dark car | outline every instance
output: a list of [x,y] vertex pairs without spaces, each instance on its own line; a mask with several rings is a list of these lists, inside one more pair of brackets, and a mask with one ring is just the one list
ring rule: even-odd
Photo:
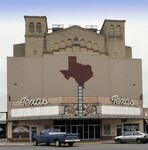
[[138,131],[128,131],[130,132],[125,132],[123,135],[114,137],[114,141],[117,143],[122,143],[127,142],[125,143],[133,142],[137,142],[139,144],[143,142],[143,143],[148,142],[148,134],[144,132]]

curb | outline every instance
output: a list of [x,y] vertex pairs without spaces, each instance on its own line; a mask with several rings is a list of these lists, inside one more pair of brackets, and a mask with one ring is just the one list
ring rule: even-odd
[[[33,145],[32,142],[13,142],[3,141],[5,142],[0,141],[0,146],[24,146],[22,145],[26,146],[29,145],[27,146]],[[87,145],[91,144],[93,145],[94,144],[112,144],[115,142],[113,141],[81,141],[79,142],[74,143],[77,144],[85,144],[83,145],[87,144],[85,145],[89,144]]]
[[32,145],[31,141],[30,143],[24,142],[23,143],[21,142],[22,143],[18,142],[0,142],[0,146],[17,146],[28,145]]

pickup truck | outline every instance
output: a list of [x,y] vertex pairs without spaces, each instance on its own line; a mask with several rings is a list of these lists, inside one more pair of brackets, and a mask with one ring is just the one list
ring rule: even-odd
[[51,143],[55,143],[55,144],[58,148],[62,143],[64,144],[68,144],[68,146],[73,146],[74,143],[80,141],[79,137],[79,133],[72,133],[60,132],[60,130],[58,129],[44,129],[44,130],[40,132],[41,133],[37,135],[33,135],[32,138],[33,145],[36,146],[40,143],[46,143],[48,145]]

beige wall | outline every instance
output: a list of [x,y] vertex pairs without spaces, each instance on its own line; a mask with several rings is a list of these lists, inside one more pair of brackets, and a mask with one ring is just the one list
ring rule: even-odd
[[24,57],[25,55],[25,43],[21,43],[23,44],[17,44],[13,46],[13,53],[14,57]]
[[42,68],[43,70],[42,63],[42,59],[40,58],[33,59],[29,58],[21,58],[17,57],[15,58],[8,58],[8,79],[8,95],[9,95],[11,100],[20,100],[20,98],[25,96],[25,95],[29,97],[43,97],[43,73]]
[[93,77],[88,80],[84,85],[85,87],[84,92],[84,96],[90,97],[92,96],[109,97],[109,98],[116,94],[124,98],[128,98],[138,100],[140,100],[140,96],[142,93],[142,87],[141,60],[135,59],[130,60],[116,59],[110,59],[106,56],[92,54],[88,55],[82,54],[60,54],[50,55],[46,54],[43,58],[8,58],[8,93],[12,100],[18,100],[25,96],[32,98],[36,98],[38,97],[42,98],[46,97],[48,98],[64,96],[77,96],[77,84],[74,78],[66,79],[60,71],[61,70],[68,70],[68,56],[77,56],[77,62],[86,65],[88,64],[92,66]]
[[[73,26],[73,27],[68,28],[64,30],[59,30],[61,31],[50,33],[52,34],[47,35],[46,40],[47,38],[46,44],[47,42],[46,52],[59,51],[65,51],[70,52],[74,51],[83,52],[94,52],[105,53],[105,43],[104,36],[103,36],[100,34],[95,33],[82,28],[77,26]],[[78,44],[78,50],[74,49],[73,43],[74,37],[78,37],[80,44],[79,46]]]

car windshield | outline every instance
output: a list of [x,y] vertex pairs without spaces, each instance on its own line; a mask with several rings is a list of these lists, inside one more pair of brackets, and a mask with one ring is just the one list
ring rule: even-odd
[[145,134],[148,134],[148,133],[141,131],[138,132]]
[[142,133],[137,131],[135,131],[134,130],[133,135],[142,135]]

